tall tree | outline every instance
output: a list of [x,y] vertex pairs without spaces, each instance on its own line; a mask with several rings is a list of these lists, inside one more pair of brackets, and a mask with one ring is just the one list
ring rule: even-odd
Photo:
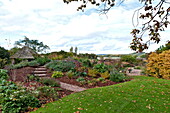
[[0,47],[0,58],[3,59],[9,59],[10,55],[8,51],[8,49],[7,51],[4,47]]
[[10,55],[8,51],[8,49],[7,51],[4,47],[0,47],[0,69],[4,67],[8,62],[9,64],[9,59]]
[[49,46],[43,44],[43,42],[39,42],[38,40],[31,40],[25,36],[24,40],[20,40],[15,42],[15,45],[18,46],[27,46],[32,49],[36,52],[42,52],[40,53],[45,52],[46,52],[46,50],[50,49]]
[[[135,26],[133,22],[134,28],[131,33],[133,37],[132,41],[130,45],[131,49],[137,51],[141,52],[146,49],[148,49],[150,42],[152,41],[155,43],[159,43],[160,41],[160,31],[164,31],[165,27],[166,29],[169,23],[170,25],[168,18],[170,14],[170,9],[169,5],[164,6],[166,5],[164,4],[170,4],[170,1],[166,0],[156,0],[158,1],[150,0],[138,0],[143,6],[135,11],[134,10],[134,15],[137,15],[137,23]],[[105,14],[113,7],[114,7],[117,2],[122,3],[127,1],[123,0],[62,0],[65,1],[63,2],[68,4],[74,1],[82,2],[81,3],[81,5],[77,8],[78,12],[79,10],[84,11],[84,10],[88,4],[96,5],[97,6],[101,8],[101,7],[103,8],[99,11],[104,14]],[[139,19],[147,20],[146,21],[143,25],[142,23],[142,27],[139,27]],[[143,40],[143,35],[146,33],[148,33],[148,39],[145,43]],[[139,14],[140,9],[141,10],[143,10],[141,14]],[[158,3],[153,3],[153,1]],[[135,16],[131,17],[134,18],[134,17]]]
[[71,53],[73,53],[73,47],[71,47],[70,50]]
[[164,45],[166,46],[163,45],[159,47],[156,51],[157,53],[161,53],[166,50],[170,50],[170,41],[166,41],[168,42]]
[[75,54],[77,55],[78,48],[76,46],[75,49]]

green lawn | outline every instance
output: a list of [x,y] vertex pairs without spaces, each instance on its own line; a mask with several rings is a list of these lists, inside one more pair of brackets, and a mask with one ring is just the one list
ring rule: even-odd
[[63,98],[58,101],[51,103],[48,104],[43,108],[38,109],[35,113],[75,113],[73,112],[79,113],[78,111],[80,111],[80,113],[164,113],[170,113],[170,80],[156,79],[158,78],[149,77],[139,76],[133,78],[135,79],[129,82],[128,82],[110,86],[99,88],[88,89],[88,90],[78,93],[72,94],[68,96]]

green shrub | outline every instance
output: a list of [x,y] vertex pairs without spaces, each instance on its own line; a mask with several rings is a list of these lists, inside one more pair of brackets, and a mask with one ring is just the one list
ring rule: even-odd
[[59,82],[54,79],[50,78],[42,78],[41,77],[40,82],[48,86],[55,87],[59,87],[60,86]]
[[[13,82],[5,80],[6,79],[2,79],[1,81],[0,79],[0,93],[1,95],[0,96],[4,98],[9,95],[14,91],[18,89],[18,85],[17,87],[16,84],[13,83]],[[1,100],[1,99],[0,98],[0,100]]]
[[76,81],[82,83],[80,84],[85,84],[86,82],[86,80],[82,77],[80,77],[76,79]]
[[28,62],[28,66],[39,66],[40,65],[36,60],[32,60],[34,61]]
[[27,66],[28,66],[29,62],[27,61],[23,61],[19,63],[11,66],[11,69],[16,69],[21,68]]
[[93,80],[89,80],[87,81],[88,85],[93,86],[93,85],[97,85],[97,81],[98,83],[97,79],[91,79]]
[[67,77],[68,75],[68,78],[71,78],[69,79],[73,78],[74,74],[74,72],[70,71],[69,70],[66,74]]
[[135,67],[133,68],[135,69],[141,69],[141,67],[139,66]]
[[[54,100],[58,99],[58,94],[55,89],[50,87],[51,86],[41,86],[43,87],[39,87],[38,86],[37,91],[39,91],[39,95],[38,96],[42,98],[50,98]],[[43,99],[43,101],[44,101],[44,100]]]
[[2,111],[5,113],[20,113],[26,111],[27,111],[28,108],[32,107],[32,108],[36,107],[40,107],[40,104],[38,99],[34,97],[29,93],[28,93],[26,89],[22,88],[21,88],[17,86],[12,82],[4,80],[0,80],[0,104],[2,107]]
[[105,79],[101,77],[96,80],[98,81],[105,81]]
[[89,59],[82,59],[84,58],[78,60],[82,63],[83,66],[88,67],[92,67],[92,65]]
[[134,64],[132,63],[136,63],[136,57],[138,56],[128,55],[125,55],[121,56],[121,61],[128,62]]
[[38,99],[32,96],[27,91],[23,89],[24,90],[17,90],[10,94],[9,97],[5,97],[4,102],[2,104],[2,108],[3,112],[8,113],[18,113],[26,111],[31,107],[31,108],[40,107],[40,104]]
[[60,71],[53,71],[52,77],[55,78],[63,77],[65,75]]
[[110,80],[116,82],[121,82],[125,80],[126,78],[124,74],[125,73],[122,73],[114,69],[110,72]]
[[94,66],[94,70],[95,68],[98,72],[103,73],[109,70],[109,66],[104,64],[105,63],[100,63],[102,64],[97,64]]
[[75,66],[74,62],[70,61],[54,61],[49,63],[45,66],[48,68],[52,69],[56,71],[60,71],[65,72],[69,71],[75,68]]
[[7,63],[7,59],[1,59],[0,57],[0,68],[4,68],[4,67]]
[[87,74],[86,72],[75,71],[74,74],[74,76],[80,76],[84,77],[88,75]]
[[36,61],[37,61],[39,65],[42,65],[40,66],[47,64],[45,63],[51,62],[49,61],[51,60],[46,57],[39,57],[41,58],[37,58]]
[[0,80],[5,79],[6,81],[9,77],[7,73],[9,71],[2,69],[0,69]]
[[39,77],[31,74],[27,75],[27,80],[30,81],[39,81],[41,79]]

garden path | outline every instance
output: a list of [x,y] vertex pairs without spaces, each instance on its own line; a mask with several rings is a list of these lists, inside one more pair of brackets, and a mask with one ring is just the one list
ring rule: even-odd
[[60,87],[64,89],[66,89],[71,91],[78,92],[86,90],[86,88],[81,87],[74,85],[69,84],[61,82],[60,83]]

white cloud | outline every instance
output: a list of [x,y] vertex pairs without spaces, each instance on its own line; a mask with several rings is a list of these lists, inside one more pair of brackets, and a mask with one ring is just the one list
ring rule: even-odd
[[[16,41],[25,38],[22,36],[26,36],[31,39],[36,39],[43,42],[51,47],[51,51],[55,51],[64,50],[68,51],[72,45],[74,47],[78,46],[79,52],[100,53],[108,53],[112,54],[117,53],[127,53],[132,52],[128,47],[130,42],[132,38],[130,34],[131,29],[133,28],[131,20],[132,20],[132,16],[134,11],[139,5],[138,1],[134,0],[127,0],[122,4],[113,8],[109,11],[107,15],[100,15],[95,9],[94,11],[94,6],[89,5],[85,11],[86,12],[77,12],[76,9],[81,4],[76,2],[68,5],[63,3],[63,1],[55,0],[14,0],[8,1],[0,0],[1,5],[0,8],[0,21],[1,27],[0,37],[1,41],[0,46],[3,46],[9,49],[9,44],[12,48],[12,44]],[[162,33],[163,39],[163,43],[165,39],[169,38],[168,32]],[[150,50],[154,50],[156,46],[151,46]]]

